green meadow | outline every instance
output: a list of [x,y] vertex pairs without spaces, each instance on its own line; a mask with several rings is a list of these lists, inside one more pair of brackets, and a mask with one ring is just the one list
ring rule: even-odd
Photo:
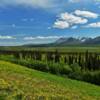
[[87,50],[90,52],[100,52],[100,46],[95,46],[97,45],[93,46],[73,46],[59,47],[35,47],[37,48],[33,47],[0,47],[0,50],[16,50],[14,51],[18,50],[17,51],[24,50],[28,51],[27,50],[35,51],[33,50],[46,51],[53,51],[57,50],[61,52],[85,52]]
[[100,98],[100,87],[98,86],[97,86],[83,82],[78,82],[80,81],[73,80],[66,78],[66,79],[59,76],[48,74],[50,73],[46,73],[30,69],[26,68],[23,66],[18,65],[11,63],[3,61],[0,61],[0,100],[99,100]]

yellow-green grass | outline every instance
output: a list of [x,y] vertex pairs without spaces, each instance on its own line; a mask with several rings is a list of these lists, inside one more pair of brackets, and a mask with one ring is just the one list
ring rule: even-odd
[[48,73],[41,72],[34,70],[33,70],[26,68],[23,66],[18,65],[3,61],[0,61],[0,100],[100,100],[100,87],[98,86],[97,86],[83,82],[75,81],[77,80],[72,80],[67,78],[63,78],[59,76],[52,75]]
[[53,51],[58,50],[60,52],[86,52],[88,50],[90,52],[99,52],[100,54],[100,46],[89,46],[85,47],[77,46],[68,46],[66,47],[40,47],[34,48],[36,47],[30,48],[24,48],[24,50],[31,50],[35,51],[33,50],[46,51]]
[[90,52],[99,52],[100,54],[100,45],[95,46],[91,45],[92,46],[72,46],[58,47],[3,47],[1,48],[0,46],[0,50],[11,50],[18,51],[23,50],[28,51],[26,50],[30,51],[29,50],[35,51],[34,50],[42,51],[46,52],[44,51],[53,51],[58,50],[60,52],[86,52],[88,50]]

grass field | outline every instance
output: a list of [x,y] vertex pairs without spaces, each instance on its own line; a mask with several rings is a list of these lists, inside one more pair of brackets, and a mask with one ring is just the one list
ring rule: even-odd
[[58,76],[52,75],[48,73],[45,73],[34,70],[29,69],[22,66],[18,65],[3,61],[0,61],[0,100],[100,100],[100,87],[98,86],[97,86],[83,82],[81,82],[73,80],[67,78],[63,78]]
[[61,52],[86,52],[87,49],[89,52],[99,52],[100,54],[100,46],[67,46],[65,47],[0,47],[0,50],[16,50],[14,51],[19,50],[17,51],[22,50],[30,50],[35,51],[33,50],[46,51],[53,51],[57,50]]
[[57,48],[58,51],[65,52],[86,52],[87,49],[89,52],[100,52],[100,47],[82,47],[78,46],[80,47],[76,46],[70,46],[72,47],[68,46],[70,47],[50,47],[44,48],[46,47],[36,48],[31,48],[32,51],[32,49],[35,50],[48,51],[55,51]]

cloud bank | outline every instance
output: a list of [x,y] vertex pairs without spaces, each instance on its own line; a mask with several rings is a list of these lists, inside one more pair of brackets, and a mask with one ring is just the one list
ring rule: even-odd
[[[95,19],[99,18],[100,15],[96,13],[90,11],[86,11],[76,10],[75,11],[70,13],[66,12],[65,13],[61,13],[54,23],[53,28],[63,29],[72,28],[70,29],[75,29],[79,26],[76,25],[80,25],[87,24],[89,21],[89,19]],[[91,26],[94,27],[92,26],[97,27],[99,26],[99,23],[94,23],[86,26],[89,26],[87,27]]]
[[81,3],[94,2],[98,2],[98,0],[67,0],[71,3]]
[[95,22],[97,23],[91,23],[84,27],[91,28],[100,28],[100,22]]
[[52,6],[55,1],[56,0],[0,0],[0,6],[14,6],[18,5],[19,7],[19,5],[24,6],[37,7],[44,8],[48,8]]
[[24,37],[24,40],[32,40],[39,39],[43,40],[50,39],[58,39],[63,37],[65,36],[38,36],[34,37]]
[[88,18],[98,18],[99,15],[95,13],[89,11],[85,11],[77,10],[74,12],[77,16],[80,16]]
[[68,22],[64,21],[57,20],[56,22],[55,22],[53,27],[56,28],[62,29],[69,28],[70,27]]
[[80,24],[84,24],[88,22],[88,19],[80,17],[70,13],[64,12],[66,13],[61,13],[59,17],[56,21],[56,23],[55,21],[53,27],[56,28],[63,29],[72,27],[74,25]]
[[1,36],[0,34],[0,39],[5,39],[3,40],[8,39],[6,40],[11,39],[17,39],[15,37],[11,36]]

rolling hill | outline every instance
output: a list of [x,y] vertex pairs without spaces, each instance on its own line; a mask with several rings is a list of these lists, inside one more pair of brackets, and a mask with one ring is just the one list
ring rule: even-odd
[[29,69],[23,66],[18,65],[3,61],[0,61],[0,100],[47,100],[45,99],[52,100],[50,99],[57,100],[100,100],[100,87],[98,86],[97,86],[83,82],[78,81],[69,79],[67,78],[63,78],[59,76],[52,75],[48,73],[41,72],[34,70]]

